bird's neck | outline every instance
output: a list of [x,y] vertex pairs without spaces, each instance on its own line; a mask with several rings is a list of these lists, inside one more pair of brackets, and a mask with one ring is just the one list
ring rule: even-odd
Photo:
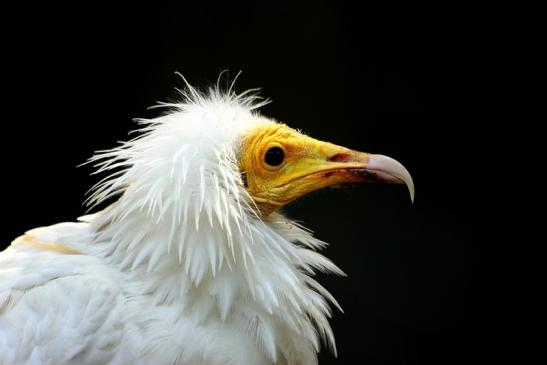
[[204,215],[198,218],[179,221],[176,217],[164,216],[160,218],[147,215],[144,211],[119,217],[112,208],[101,215],[91,223],[101,255],[114,266],[125,272],[137,285],[140,294],[148,296],[155,304],[180,307],[181,315],[190,313],[204,323],[212,319],[228,321],[235,316],[240,317],[242,313],[281,322],[293,333],[307,333],[312,344],[317,342],[315,325],[333,346],[334,341],[327,319],[331,312],[326,300],[334,301],[331,295],[311,277],[315,269],[342,274],[338,268],[315,250],[323,247],[324,243],[316,239],[305,229],[276,213],[263,220],[251,217],[245,222],[222,222],[214,216],[210,219]]

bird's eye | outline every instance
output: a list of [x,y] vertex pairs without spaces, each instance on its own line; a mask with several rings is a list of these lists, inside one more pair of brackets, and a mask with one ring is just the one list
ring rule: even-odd
[[273,147],[269,149],[268,149],[265,155],[265,161],[268,165],[273,166],[278,166],[283,162],[284,158],[284,151],[279,147]]

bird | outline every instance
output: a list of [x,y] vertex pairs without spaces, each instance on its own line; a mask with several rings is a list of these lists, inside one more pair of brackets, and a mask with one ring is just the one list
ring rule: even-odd
[[152,119],[137,119],[136,136],[108,150],[97,151],[86,163],[93,165],[94,173],[105,177],[90,190],[86,202],[90,210],[78,220],[32,229],[15,239],[0,255],[0,364],[96,364],[315,365],[322,346],[337,356],[335,337],[329,322],[334,308],[343,310],[336,300],[315,278],[316,272],[345,275],[334,263],[319,252],[327,245],[301,224],[285,216],[281,208],[308,193],[331,186],[373,182],[406,184],[413,201],[415,188],[410,173],[402,164],[387,156],[361,152],[315,139],[273,118],[265,116],[258,110],[271,101],[260,96],[259,88],[236,93],[233,85],[197,88],[184,79],[176,100],[155,105],[164,111]]

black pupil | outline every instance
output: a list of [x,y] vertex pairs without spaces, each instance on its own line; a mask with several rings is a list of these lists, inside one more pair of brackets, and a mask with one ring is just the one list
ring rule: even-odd
[[268,165],[273,166],[277,166],[281,164],[283,162],[284,158],[284,153],[282,149],[278,147],[272,147],[266,152],[265,157],[265,161]]

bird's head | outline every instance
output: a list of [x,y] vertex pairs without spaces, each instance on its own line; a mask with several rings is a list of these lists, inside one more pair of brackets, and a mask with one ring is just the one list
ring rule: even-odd
[[394,159],[384,156],[354,151],[350,149],[314,139],[280,123],[264,122],[243,133],[241,148],[239,152],[239,165],[243,174],[245,186],[250,196],[263,214],[268,214],[274,210],[312,191],[333,185],[348,183],[373,182],[381,182],[407,185],[412,200],[414,196],[413,181],[408,171]]
[[186,90],[181,92],[184,100],[179,103],[163,103],[159,106],[172,108],[170,112],[156,119],[138,121],[145,125],[140,136],[111,150],[103,151],[91,159],[99,168],[97,173],[120,169],[97,185],[89,200],[93,203],[99,203],[113,196],[122,194],[117,205],[117,215],[126,216],[136,209],[161,216],[170,212],[180,219],[192,216],[197,229],[201,214],[205,211],[212,225],[215,215],[221,225],[232,219],[239,220],[244,217],[243,210],[252,211],[254,215],[266,217],[278,208],[312,191],[329,186],[347,183],[380,182],[407,185],[413,200],[414,196],[413,182],[409,173],[400,163],[389,157],[361,152],[314,139],[288,126],[258,114],[255,110],[266,103],[249,91],[238,95],[230,90],[222,92],[217,88],[210,89],[208,93],[199,92],[187,84]]

